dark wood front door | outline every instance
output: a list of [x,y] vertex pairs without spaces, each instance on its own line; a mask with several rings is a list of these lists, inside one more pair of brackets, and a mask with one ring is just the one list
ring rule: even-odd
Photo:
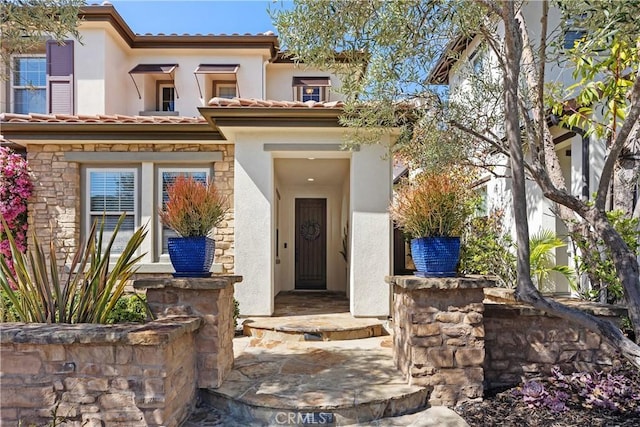
[[326,289],[326,199],[295,199],[295,228],[296,232],[295,263],[295,289]]

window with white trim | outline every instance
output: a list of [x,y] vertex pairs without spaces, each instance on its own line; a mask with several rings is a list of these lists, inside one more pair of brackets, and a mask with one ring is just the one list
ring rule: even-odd
[[104,216],[104,223],[103,248],[107,245],[112,235],[119,218],[125,212],[126,217],[120,228],[112,248],[112,254],[120,254],[138,226],[137,197],[138,191],[137,170],[133,168],[88,168],[86,171],[87,213],[86,229],[87,235],[93,222],[97,221],[99,227]]
[[214,82],[213,87],[214,97],[224,98],[231,99],[237,97],[237,91],[236,82],[222,83],[218,82]]
[[[175,181],[178,176],[191,177],[200,182],[206,183],[210,176],[210,168],[167,168],[163,167],[158,169],[158,178],[157,182],[158,200],[162,201],[163,208],[168,199],[168,187]],[[160,230],[160,235],[157,243],[159,252],[161,261],[168,260],[168,237],[177,237],[177,233],[167,227],[162,225],[158,219],[158,230]]]
[[158,86],[158,111],[173,112],[175,111],[175,86],[171,83],[159,83]]
[[33,113],[47,113],[46,100],[46,57],[42,55],[21,56],[13,57],[13,66],[11,84],[11,88],[13,108],[14,113],[24,114]]

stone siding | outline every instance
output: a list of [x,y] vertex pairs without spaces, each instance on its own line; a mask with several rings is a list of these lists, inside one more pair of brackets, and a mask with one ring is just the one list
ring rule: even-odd
[[233,302],[234,284],[242,280],[240,276],[214,276],[210,278],[153,279],[139,279],[134,282],[134,287],[138,289],[146,289],[147,300],[152,313],[157,317],[176,315],[193,315],[202,318],[202,326],[196,338],[197,362],[198,373],[197,380],[197,388],[218,388],[226,376],[232,369],[234,357],[233,352],[233,339],[234,335],[233,314],[234,306]]
[[526,379],[549,374],[555,365],[564,372],[593,371],[607,370],[621,362],[615,350],[597,334],[560,318],[554,317],[528,307],[514,303],[508,304],[486,304],[484,323],[485,327],[485,342],[487,353],[484,364],[485,380],[485,388],[490,389],[515,385]]
[[[213,163],[213,179],[217,188],[233,202],[234,158],[234,146],[229,144],[81,144],[62,145],[46,144],[44,145],[28,145],[27,150],[27,158],[34,177],[34,193],[29,204],[29,225],[37,234],[42,243],[47,247],[50,235],[54,238],[58,246],[58,265],[63,265],[67,253],[72,255],[81,243],[80,239],[82,223],[81,192],[81,168],[79,163],[65,160],[65,152],[103,152],[118,151],[143,152],[222,152],[223,160]],[[234,272],[234,219],[232,210],[228,216],[215,231],[214,238],[216,242],[215,262],[221,264],[223,275]]]
[[[482,399],[483,390],[516,385],[527,379],[549,374],[555,365],[565,372],[609,370],[622,362],[620,356],[599,335],[559,318],[551,316],[523,304],[516,303],[512,296],[502,290],[489,288],[493,281],[481,278],[419,278],[411,276],[394,276],[386,279],[393,286],[394,362],[406,377],[409,384],[423,386],[431,390],[430,405],[454,406],[465,401]],[[562,302],[615,322],[625,312],[621,308],[563,298]]]
[[439,405],[453,406],[466,401],[481,400],[483,393],[483,363],[485,355],[483,317],[483,281],[456,279],[427,279],[411,278],[399,285],[394,283],[393,317],[394,321],[394,361],[396,365],[407,378],[409,384],[423,386],[432,389],[429,402],[432,406]]
[[173,317],[145,324],[99,325],[53,325],[12,323],[0,325],[0,337],[2,341],[0,352],[0,378],[2,393],[0,401],[0,424],[8,426],[53,425],[53,412],[58,423],[64,420],[64,426],[178,426],[185,420],[193,406],[196,394],[195,380],[196,376],[195,335],[201,321],[197,318]]

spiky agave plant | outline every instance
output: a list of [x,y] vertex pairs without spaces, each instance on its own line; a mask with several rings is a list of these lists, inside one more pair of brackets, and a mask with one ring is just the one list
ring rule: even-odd
[[110,312],[124,292],[125,286],[137,269],[136,264],[144,254],[136,254],[147,234],[147,226],[141,227],[134,232],[110,270],[111,251],[118,232],[125,218],[124,213],[119,219],[107,244],[103,246],[104,230],[104,217],[98,228],[97,222],[93,223],[85,244],[75,254],[69,266],[69,273],[61,276],[56,257],[58,250],[53,238],[49,245],[49,256],[45,257],[45,249],[33,233],[33,243],[25,254],[20,252],[11,233],[7,233],[11,248],[15,272],[12,272],[5,258],[0,255],[0,285],[13,305],[20,321],[30,323],[106,323]]

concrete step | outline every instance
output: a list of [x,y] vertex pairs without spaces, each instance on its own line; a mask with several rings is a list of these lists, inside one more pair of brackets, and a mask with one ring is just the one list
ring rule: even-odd
[[276,317],[250,318],[242,321],[244,335],[268,341],[322,341],[353,340],[381,336],[387,334],[383,325],[384,321],[376,318],[354,318],[348,313],[319,314]]
[[205,390],[201,396],[205,403],[248,425],[311,424],[346,425],[368,422],[415,412],[426,408],[430,390],[421,387],[409,386],[393,364],[390,336],[343,341],[285,342],[264,341],[249,337],[235,338],[234,343],[235,358],[234,368],[220,388]]

